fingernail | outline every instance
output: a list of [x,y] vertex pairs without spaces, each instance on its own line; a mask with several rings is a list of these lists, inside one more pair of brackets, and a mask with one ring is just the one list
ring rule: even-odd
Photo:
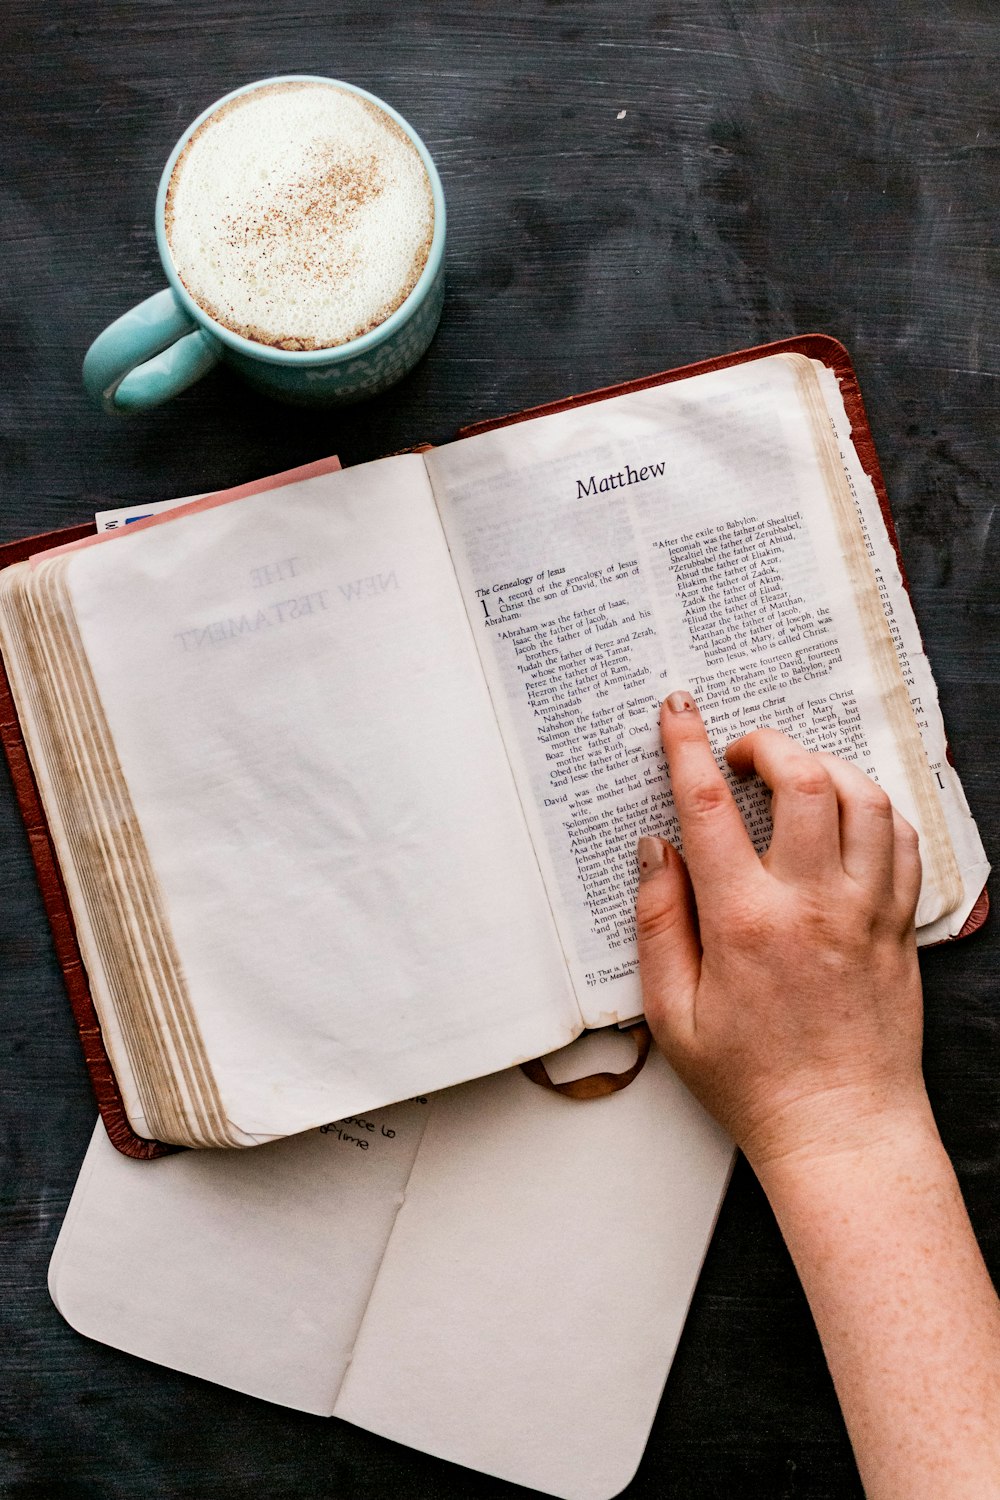
[[675,691],[668,695],[665,701],[671,712],[678,713],[696,710],[696,704],[691,694],[685,691]]
[[640,882],[651,879],[666,866],[666,849],[662,839],[650,836],[643,836],[638,839],[637,850],[637,858]]

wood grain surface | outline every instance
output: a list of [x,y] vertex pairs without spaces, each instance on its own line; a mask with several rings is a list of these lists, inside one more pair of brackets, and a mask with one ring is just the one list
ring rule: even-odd
[[[224,487],[336,452],[349,464],[453,433],[462,423],[797,332],[827,331],[847,343],[861,378],[957,763],[989,852],[1000,850],[1000,806],[994,756],[1000,676],[1000,519],[993,518],[998,476],[998,201],[1000,16],[994,0],[801,0],[576,0],[334,5],[314,0],[6,0],[0,18],[2,264],[0,540],[78,522],[105,505]],[[161,285],[151,215],[160,167],[185,124],[216,97],[249,80],[291,70],[346,78],[389,100],[419,129],[440,167],[449,206],[448,296],[441,330],[425,361],[392,393],[341,413],[306,413],[267,404],[221,370],[157,413],[116,421],[88,405],[79,379],[83,350],[108,320]],[[139,1362],[81,1339],[62,1322],[46,1297],[45,1269],[95,1114],[7,780],[0,784],[0,1483],[1,1500],[266,1500],[512,1499],[519,1491],[340,1424],[287,1412]],[[736,1173],[645,1457],[626,1495],[663,1500],[844,1500],[862,1493],[809,1312],[761,1190],[743,1163]],[[1000,1271],[1000,1028],[997,919],[976,939],[924,955],[927,1072],[933,1104],[989,1262]]]

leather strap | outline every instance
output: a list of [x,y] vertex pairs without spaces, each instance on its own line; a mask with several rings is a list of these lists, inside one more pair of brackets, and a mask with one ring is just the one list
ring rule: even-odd
[[649,1055],[652,1040],[647,1024],[643,1021],[628,1028],[626,1033],[635,1040],[638,1056],[632,1066],[619,1073],[604,1071],[559,1083],[552,1080],[541,1057],[520,1064],[521,1069],[533,1083],[574,1099],[592,1099],[604,1097],[625,1088],[637,1078]]

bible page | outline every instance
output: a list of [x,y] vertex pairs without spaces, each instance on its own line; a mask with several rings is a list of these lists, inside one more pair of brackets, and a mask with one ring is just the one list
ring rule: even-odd
[[[394,458],[206,509],[57,558],[176,952],[183,993],[178,1034],[183,1041],[196,1029],[216,1108],[244,1144],[304,1129],[513,1064],[567,1042],[581,1028],[577,1008],[422,464],[418,457]],[[86,962],[99,1004],[102,969],[112,962],[87,926],[86,901],[76,902]],[[136,1087],[125,1094],[130,1117],[141,1135],[143,1102]],[[135,1079],[148,1056],[124,1058]],[[120,1037],[115,1071],[128,1051]]]
[[248,1152],[186,1152],[147,1162],[130,1160],[114,1149],[98,1121],[48,1271],[51,1297],[66,1320],[82,1335],[162,1365],[275,1403],[324,1416],[330,1416],[431,1107],[424,1098],[344,1121]]
[[[659,744],[656,708],[667,690],[691,688],[718,750],[749,728],[769,724],[852,761],[878,780],[921,835],[926,878],[917,922],[930,925],[961,902],[961,881],[925,754],[899,738],[899,700],[907,691],[881,610],[868,608],[878,586],[859,587],[860,524],[838,460],[836,493],[823,433],[802,391],[818,384],[808,359],[777,355],[493,430],[431,452],[425,459],[588,1025],[624,1020],[640,1011],[633,928],[635,840],[649,831],[680,842]],[[770,838],[769,802],[759,783],[733,786],[758,849]]]

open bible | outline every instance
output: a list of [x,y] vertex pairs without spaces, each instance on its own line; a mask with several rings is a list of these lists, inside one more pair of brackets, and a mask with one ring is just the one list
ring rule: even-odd
[[[917,917],[921,942],[960,932],[985,884],[986,859],[947,752],[936,696],[872,476],[878,468],[841,346],[816,337],[471,435],[439,448],[327,473],[224,504],[201,501],[116,534],[38,555],[0,574],[0,641],[106,1046],[132,1128],[141,1137],[197,1146],[254,1144],[487,1074],[563,1046],[585,1029],[625,1023],[641,1010],[632,924],[634,841],[644,831],[679,837],[657,736],[657,703],[669,688],[689,686],[719,747],[753,725],[772,724],[873,774],[920,833],[924,878]],[[768,800],[759,784],[736,789],[754,840],[767,846]]]

